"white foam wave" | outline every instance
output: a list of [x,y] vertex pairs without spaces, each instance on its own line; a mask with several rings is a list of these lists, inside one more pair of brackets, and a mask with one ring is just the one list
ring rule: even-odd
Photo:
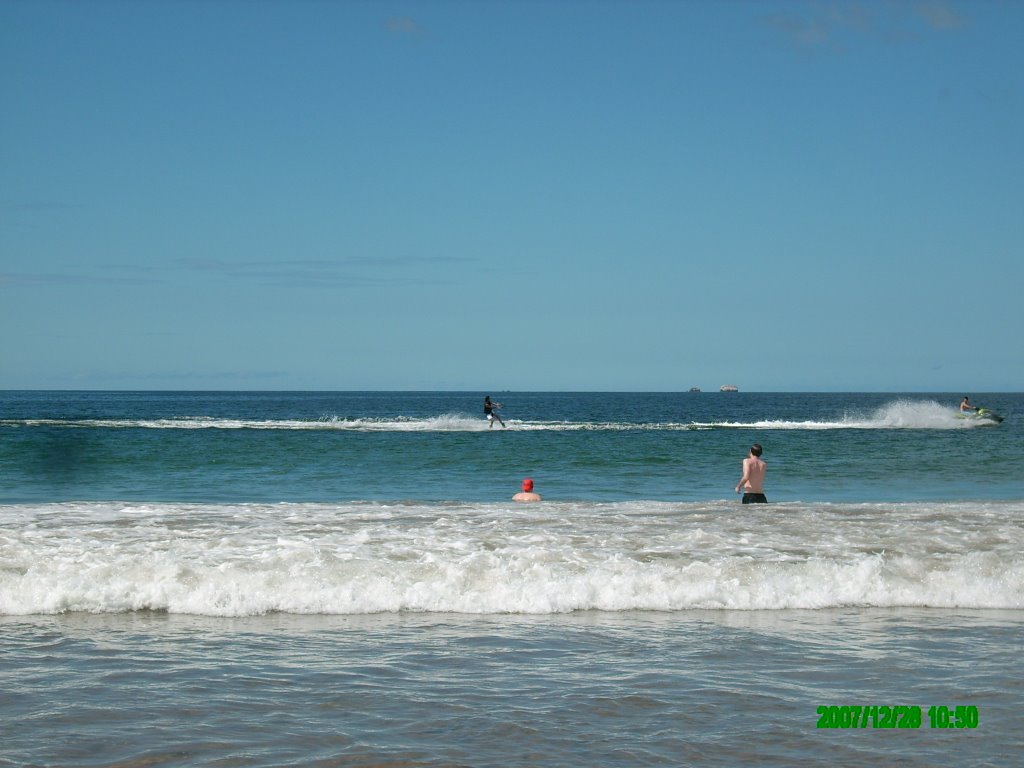
[[[890,403],[868,414],[844,414],[841,418],[821,420],[776,420],[642,423],[634,422],[594,422],[506,420],[508,428],[523,431],[678,431],[724,429],[789,430],[880,429],[964,429],[993,426],[998,422],[985,418],[962,418],[952,409],[933,401],[901,401]],[[326,416],[316,419],[257,420],[204,417],[180,417],[165,419],[56,419],[0,420],[0,426],[43,426],[77,428],[139,429],[306,430],[329,430],[369,432],[484,432],[490,429],[485,420],[461,414],[443,414],[431,417],[349,418]]]
[[[0,420],[0,426],[41,426],[74,428],[139,429],[213,429],[234,430],[243,429],[266,430],[327,430],[377,432],[501,432],[501,427],[491,428],[485,420],[460,414],[443,414],[434,417],[346,418],[333,416],[310,420],[264,420],[199,417],[179,417],[167,419],[56,419]],[[505,427],[525,431],[622,431],[645,430],[685,430],[701,428],[700,424],[662,423],[532,421],[505,418]]]
[[963,418],[953,409],[934,401],[897,400],[866,414],[844,414],[841,418],[821,420],[762,420],[751,422],[728,422],[704,424],[699,426],[730,428],[753,428],[761,430],[813,430],[858,429],[872,430],[881,429],[965,429],[997,425],[997,420],[983,417]]
[[265,430],[328,430],[361,431],[479,431],[489,429],[486,421],[457,414],[443,414],[435,417],[419,418],[404,417],[384,418],[359,418],[351,419],[332,416],[311,420],[291,419],[268,420],[203,417],[199,416],[162,419],[41,419],[0,421],[0,425],[15,426],[43,426],[77,428],[136,429],[169,429],[184,430],[207,429],[237,430],[242,429]]
[[[953,409],[934,401],[897,400],[866,414],[845,414],[838,418],[818,420],[780,420],[685,422],[582,422],[506,419],[507,428],[523,431],[677,431],[723,429],[792,430],[877,429],[965,429],[994,426],[998,422],[984,417],[963,418]],[[200,416],[159,419],[52,419],[0,420],[0,426],[37,426],[122,429],[127,428],[151,429],[296,430],[332,430],[366,432],[482,432],[490,430],[484,419],[455,412],[425,417],[347,418],[335,416],[324,416],[317,419],[291,419],[263,420],[220,418]]]
[[740,514],[734,502],[683,505],[651,502],[611,504],[467,505],[245,505],[235,506],[74,504],[0,508],[0,614],[154,611],[235,617],[273,612],[345,614],[386,612],[551,613],[581,610],[810,609],[842,606],[1024,608],[1024,503],[913,505],[777,505]]

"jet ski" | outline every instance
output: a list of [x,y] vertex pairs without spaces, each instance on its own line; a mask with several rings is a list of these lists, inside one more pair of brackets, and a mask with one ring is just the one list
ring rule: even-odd
[[980,421],[985,421],[997,424],[1003,421],[1002,416],[987,408],[981,407],[973,411],[959,412],[955,415],[959,418]]

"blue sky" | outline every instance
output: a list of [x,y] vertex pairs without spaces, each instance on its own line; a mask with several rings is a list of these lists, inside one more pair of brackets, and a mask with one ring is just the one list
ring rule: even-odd
[[1022,272],[1024,237],[1024,4],[1013,2],[582,2],[86,1],[0,0],[0,388],[144,389],[673,390],[734,384],[748,391],[1021,391],[1024,387]]

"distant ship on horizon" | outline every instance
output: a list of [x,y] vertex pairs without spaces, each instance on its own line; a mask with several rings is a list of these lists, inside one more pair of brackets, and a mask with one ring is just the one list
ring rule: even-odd
[[739,391],[737,386],[727,384],[720,387],[720,392],[737,392]]

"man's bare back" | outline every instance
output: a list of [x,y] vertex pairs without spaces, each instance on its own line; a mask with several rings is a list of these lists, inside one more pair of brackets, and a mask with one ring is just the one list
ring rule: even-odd
[[743,462],[744,474],[740,484],[746,492],[764,493],[764,481],[767,465],[762,459],[748,456]]
[[767,467],[767,463],[760,458],[762,451],[760,444],[755,443],[751,448],[749,454],[743,461],[743,475],[735,489],[736,493],[744,492],[743,503],[751,503],[766,502],[764,495],[764,483]]

